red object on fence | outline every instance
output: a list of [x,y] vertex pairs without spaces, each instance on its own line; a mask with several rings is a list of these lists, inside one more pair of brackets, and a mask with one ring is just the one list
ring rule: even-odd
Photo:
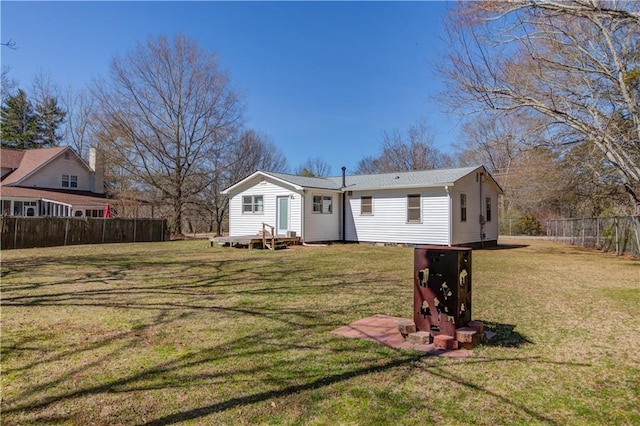
[[105,218],[110,218],[111,216],[109,204],[107,203],[104,209],[103,216]]

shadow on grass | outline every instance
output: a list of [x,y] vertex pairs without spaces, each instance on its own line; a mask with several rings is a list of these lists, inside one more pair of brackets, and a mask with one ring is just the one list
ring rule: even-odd
[[489,321],[479,320],[484,323],[484,327],[485,329],[496,333],[496,335],[485,343],[486,346],[507,347],[513,348],[521,346],[525,344],[533,344],[535,343],[515,330],[516,326],[511,324],[505,324]]
[[474,247],[474,250],[484,250],[488,251],[505,250],[524,248],[529,247],[529,245],[525,244],[499,244],[495,246],[489,246],[481,248],[475,249]]

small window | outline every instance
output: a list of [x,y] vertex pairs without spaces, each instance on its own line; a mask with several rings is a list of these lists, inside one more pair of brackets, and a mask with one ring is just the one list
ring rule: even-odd
[[242,212],[248,214],[262,214],[264,209],[263,201],[263,197],[264,196],[261,195],[243,196],[243,203]]
[[78,186],[78,177],[74,175],[69,175],[63,174],[62,177],[62,187],[69,188],[77,188]]
[[362,196],[361,199],[361,215],[371,215],[373,214],[372,203],[372,196]]
[[460,194],[460,210],[461,220],[462,222],[466,222],[467,218],[467,201],[466,194]]
[[313,196],[313,213],[324,214],[332,214],[332,196]]
[[421,221],[420,194],[416,195],[407,195],[407,221],[414,223]]
[[491,202],[491,198],[489,197],[487,197],[485,201],[486,207],[486,221],[489,222],[490,222],[492,217]]

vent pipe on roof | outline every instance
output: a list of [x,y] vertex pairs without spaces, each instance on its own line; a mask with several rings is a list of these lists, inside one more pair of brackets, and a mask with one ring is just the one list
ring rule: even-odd
[[346,167],[344,166],[341,168],[342,172],[342,188],[346,187]]

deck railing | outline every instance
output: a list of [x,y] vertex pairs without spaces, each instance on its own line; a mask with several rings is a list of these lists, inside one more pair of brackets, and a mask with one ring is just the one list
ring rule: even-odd
[[[266,223],[262,223],[262,230],[263,248],[265,247],[271,250],[275,250],[276,246],[275,241],[275,227],[270,225]],[[266,243],[269,238],[270,244]],[[266,229],[269,228],[269,231]]]

